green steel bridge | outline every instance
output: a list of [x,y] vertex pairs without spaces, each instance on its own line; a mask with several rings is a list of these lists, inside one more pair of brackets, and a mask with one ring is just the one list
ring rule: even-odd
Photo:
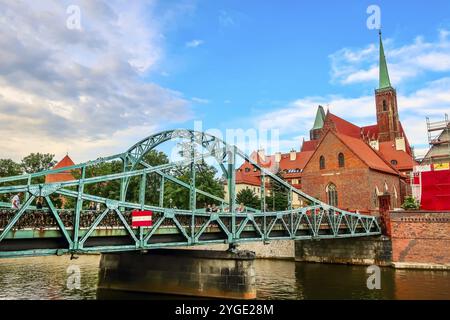
[[[382,234],[377,218],[344,211],[326,204],[296,189],[243,153],[235,146],[229,145],[215,136],[190,130],[173,130],[152,135],[139,142],[123,153],[68,167],[12,177],[0,178],[0,194],[13,195],[21,192],[25,199],[20,209],[12,210],[9,203],[0,203],[0,257],[9,257],[98,252],[114,252],[214,244],[235,244],[258,241],[266,243],[275,240],[304,240],[361,237]],[[250,163],[261,175],[261,208],[246,208],[245,212],[237,210],[235,178],[236,164],[239,159]],[[196,187],[196,163],[208,158],[215,161],[227,179],[228,199],[219,198]],[[173,140],[181,140],[189,146],[189,157],[163,165],[152,166],[145,162],[145,155],[159,146]],[[164,202],[164,187],[167,182],[174,183],[187,189],[189,193],[189,209],[174,209]],[[265,197],[269,180],[285,188],[288,202],[285,211],[268,212]],[[90,184],[100,185],[117,180],[120,184],[120,197],[112,199],[87,193],[84,187]],[[122,162],[121,172],[97,176],[87,173],[88,167],[117,160]],[[134,228],[131,222],[132,210],[149,210],[153,212],[153,226]],[[158,175],[159,205],[149,205],[146,200],[146,195],[149,191],[149,174]],[[54,183],[40,183],[45,176],[74,170],[79,173],[76,180]],[[197,198],[200,194],[219,204],[220,212],[209,213],[203,208],[197,208]],[[131,179],[139,179],[139,201],[128,200],[127,192]],[[73,199],[74,207],[70,209],[56,209],[54,198],[59,196]],[[176,178],[171,170],[180,167],[189,167],[190,179],[187,183]],[[302,198],[307,206],[294,209],[292,204],[293,195]],[[45,199],[47,205],[45,210],[38,210],[33,204],[37,198]],[[102,210],[84,210],[87,201],[101,204]],[[196,152],[196,148],[202,148],[202,153]]]

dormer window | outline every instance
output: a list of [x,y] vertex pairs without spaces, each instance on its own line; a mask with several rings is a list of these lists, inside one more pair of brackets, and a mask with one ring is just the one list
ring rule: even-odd
[[398,165],[398,161],[396,160],[391,160],[391,164],[394,166],[397,166]]

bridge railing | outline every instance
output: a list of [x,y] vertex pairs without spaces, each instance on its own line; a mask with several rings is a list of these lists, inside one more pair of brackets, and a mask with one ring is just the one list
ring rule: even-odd
[[[22,255],[27,250],[32,253],[51,253],[57,250],[72,252],[138,250],[168,246],[186,246],[213,243],[237,243],[247,241],[294,240],[365,236],[380,234],[379,223],[375,217],[356,214],[332,207],[294,188],[279,177],[261,166],[233,146],[228,146],[222,141],[206,134],[187,130],[183,132],[168,131],[148,137],[124,153],[69,167],[16,177],[0,178],[0,194],[22,192],[26,194],[25,202],[19,210],[0,210],[0,256]],[[261,172],[261,210],[246,208],[246,212],[236,212],[236,190],[235,186],[236,156],[240,156]],[[143,161],[143,157],[156,146],[175,137],[185,137],[207,149],[207,153],[184,160],[157,166],[150,166]],[[196,188],[196,163],[208,157],[215,157],[228,181],[229,200],[223,199]],[[288,191],[289,199],[286,211],[265,212],[265,178],[270,178]],[[171,181],[189,190],[189,209],[183,210],[164,207],[164,181]],[[85,192],[85,185],[115,181],[120,181],[120,200],[102,197]],[[86,167],[115,159],[122,159],[124,171],[100,176],[86,176]],[[162,180],[159,205],[146,204],[146,179],[149,174],[158,174]],[[79,168],[81,174],[78,179],[50,184],[33,183],[33,178]],[[148,228],[132,228],[131,210],[153,210],[153,226]],[[209,213],[197,208],[197,193],[219,202],[221,208],[228,207],[230,213],[220,212]],[[57,210],[51,197],[68,197],[74,199],[75,207],[71,210]],[[139,202],[127,200],[127,188],[131,178],[139,179]],[[182,181],[166,172],[180,166],[190,166],[190,182]],[[293,209],[291,200],[294,193],[311,204],[305,208]],[[84,211],[83,203],[88,201],[101,204],[102,211]],[[49,210],[37,210],[33,205],[35,198],[44,198]],[[45,241],[49,248],[36,250],[33,241]],[[4,185],[14,182],[27,180],[27,184]]]

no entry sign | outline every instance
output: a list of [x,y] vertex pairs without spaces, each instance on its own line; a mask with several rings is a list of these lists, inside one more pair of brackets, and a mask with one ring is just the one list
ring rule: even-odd
[[151,211],[142,211],[136,210],[132,212],[132,227],[151,227],[152,225],[152,218],[153,212]]

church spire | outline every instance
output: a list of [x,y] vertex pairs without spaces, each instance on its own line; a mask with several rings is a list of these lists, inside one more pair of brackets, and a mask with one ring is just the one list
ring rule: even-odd
[[324,123],[325,117],[325,113],[323,108],[320,104],[317,110],[316,116],[312,130],[313,129],[322,129]]
[[380,29],[379,33],[380,47],[380,52],[379,73],[379,89],[381,89],[390,88],[391,86],[387,64],[382,40],[382,34]]

